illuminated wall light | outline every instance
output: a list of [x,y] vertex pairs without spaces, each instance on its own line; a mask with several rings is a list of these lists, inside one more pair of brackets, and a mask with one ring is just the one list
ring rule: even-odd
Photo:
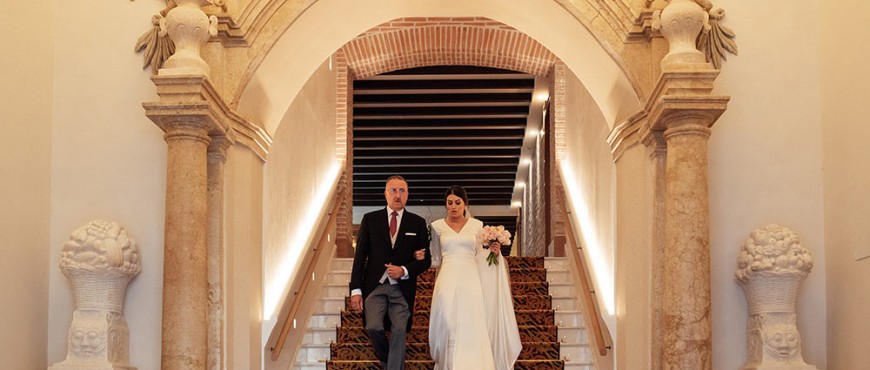
[[[264,317],[270,320],[274,318],[280,300],[292,277],[295,273],[298,258],[302,251],[303,246],[308,246],[316,228],[317,217],[301,217],[301,223],[294,229],[295,237],[288,243],[283,256],[277,265],[275,273],[271,281],[269,281],[264,292],[264,302],[263,311]],[[328,204],[327,198],[338,181],[341,167],[340,163],[334,163],[320,183],[322,184],[302,215],[320,215]]]
[[519,208],[522,207],[522,202],[518,201],[513,201],[515,202],[512,202],[511,206],[515,208]]
[[528,158],[524,159],[522,163],[525,165],[530,165],[532,164],[532,160]]
[[538,134],[538,130],[534,129],[529,129],[527,133],[530,136],[537,136]]
[[523,182],[518,182],[517,181],[516,186],[518,189],[522,189],[525,188],[526,184]]
[[583,242],[583,246],[592,260],[589,265],[593,266],[593,273],[606,310],[609,315],[613,315],[615,311],[614,292],[614,280],[610,270],[610,264],[605,257],[603,249],[600,244],[592,215],[588,206],[584,200],[583,193],[577,184],[578,180],[568,164],[568,161],[562,161],[560,165],[564,179],[563,183],[566,188],[566,195],[573,212],[569,212],[569,217],[572,217],[580,228],[579,236]]
[[535,99],[542,102],[547,100],[549,97],[549,96],[548,92],[540,92],[535,95]]

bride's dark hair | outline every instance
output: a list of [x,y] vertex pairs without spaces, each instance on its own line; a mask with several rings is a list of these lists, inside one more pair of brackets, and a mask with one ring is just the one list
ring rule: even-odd
[[[458,185],[453,185],[448,188],[444,198],[446,203],[447,196],[454,195],[462,199],[463,202],[467,207],[468,203],[468,198],[465,189]],[[464,215],[467,213],[465,212],[462,214]]]

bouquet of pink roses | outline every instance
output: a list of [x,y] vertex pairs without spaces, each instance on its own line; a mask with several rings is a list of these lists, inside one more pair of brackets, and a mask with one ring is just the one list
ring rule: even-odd
[[[505,230],[504,226],[498,225],[500,226],[485,226],[476,236],[477,243],[485,249],[489,249],[491,244],[494,242],[498,242],[502,245],[511,245],[511,235],[509,231]],[[498,264],[498,257],[492,250],[491,252],[487,257],[488,265]]]

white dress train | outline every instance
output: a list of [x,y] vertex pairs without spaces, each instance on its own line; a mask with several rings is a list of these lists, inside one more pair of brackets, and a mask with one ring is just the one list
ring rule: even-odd
[[498,266],[488,266],[485,259],[489,252],[476,244],[476,236],[483,226],[482,221],[470,218],[458,234],[441,219],[432,223],[432,267],[440,267],[433,294],[429,328],[430,354],[435,361],[437,370],[505,370],[512,369],[522,347],[514,313],[506,261],[500,256]]

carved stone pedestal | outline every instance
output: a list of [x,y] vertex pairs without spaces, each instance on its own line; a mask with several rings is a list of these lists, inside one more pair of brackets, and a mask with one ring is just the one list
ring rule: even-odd
[[73,232],[68,243],[64,244],[60,266],[63,272],[71,280],[75,301],[75,309],[68,337],[68,352],[65,360],[50,367],[49,370],[132,370],[137,369],[129,364],[129,332],[123,312],[123,305],[126,288],[131,279],[140,271],[138,249],[135,242],[119,224],[102,220],[95,220]]
[[738,260],[738,269],[736,276],[746,293],[749,309],[749,319],[747,333],[747,363],[743,370],[818,370],[815,366],[806,364],[801,356],[800,335],[796,326],[796,314],[795,305],[799,286],[812,269],[812,259],[806,249],[801,246],[796,234],[787,228],[772,224],[754,231],[746,242]]

